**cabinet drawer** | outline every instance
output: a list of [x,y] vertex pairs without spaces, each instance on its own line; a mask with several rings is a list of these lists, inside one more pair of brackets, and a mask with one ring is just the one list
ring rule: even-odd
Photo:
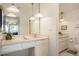
[[35,41],[31,41],[27,42],[24,42],[22,43],[22,47],[23,49],[30,48],[35,46]]
[[48,44],[48,39],[43,39],[45,40],[38,40],[36,41],[36,45],[47,44]]
[[21,44],[12,44],[14,45],[10,45],[4,46],[2,48],[2,52],[0,53],[4,54],[12,52],[17,51],[22,49]]

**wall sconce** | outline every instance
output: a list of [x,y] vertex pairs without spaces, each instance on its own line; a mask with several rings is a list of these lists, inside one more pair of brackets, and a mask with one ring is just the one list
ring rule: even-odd
[[65,13],[61,12],[60,17],[60,22],[63,22],[64,21],[63,14]]

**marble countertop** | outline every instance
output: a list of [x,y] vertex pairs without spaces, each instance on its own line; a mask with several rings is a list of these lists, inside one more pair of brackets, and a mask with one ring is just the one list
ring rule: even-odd
[[32,35],[15,35],[17,36],[12,36],[14,37],[10,40],[2,40],[1,44],[4,45],[16,44],[17,43],[25,42],[28,41],[26,42],[31,41],[39,40],[48,39],[48,36],[42,35],[38,35],[35,37]]

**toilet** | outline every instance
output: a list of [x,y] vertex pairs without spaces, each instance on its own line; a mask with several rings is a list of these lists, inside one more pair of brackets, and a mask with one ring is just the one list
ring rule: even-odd
[[76,51],[75,46],[76,42],[74,38],[69,38],[68,43],[68,49],[72,51]]
[[72,51],[77,52],[77,56],[79,56],[79,40],[76,39],[78,38],[70,38],[68,42],[69,42],[68,45],[68,49]]

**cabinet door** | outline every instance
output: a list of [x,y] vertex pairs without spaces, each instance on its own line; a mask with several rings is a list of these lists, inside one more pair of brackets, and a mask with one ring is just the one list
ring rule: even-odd
[[48,44],[42,44],[44,45],[35,46],[35,56],[48,56]]
[[48,40],[38,40],[40,41],[36,41],[35,52],[35,56],[48,56]]
[[23,42],[22,44],[22,48],[25,49],[30,48],[35,46],[35,41],[29,41],[27,42]]

